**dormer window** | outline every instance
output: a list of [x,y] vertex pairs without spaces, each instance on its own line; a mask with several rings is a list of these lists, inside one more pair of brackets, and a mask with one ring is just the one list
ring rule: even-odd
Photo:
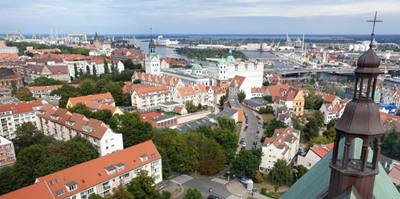
[[77,183],[74,181],[67,183],[66,186],[69,192],[73,191],[77,189]]
[[59,116],[57,115],[51,115],[51,119],[56,120],[60,119],[59,118]]
[[156,154],[152,154],[151,157],[154,158],[156,157]]
[[68,126],[73,126],[75,123],[75,121],[69,120],[67,120],[66,123]]
[[148,156],[146,155],[141,155],[140,158],[142,162],[144,162],[148,160]]
[[111,99],[109,98],[105,98],[106,103],[107,102],[111,101]]
[[43,110],[38,110],[38,112],[41,116],[42,115],[46,112]]
[[115,171],[116,167],[113,165],[106,167],[105,169],[109,175],[115,173]]
[[82,130],[88,133],[91,133],[93,129],[93,127],[88,126],[84,126],[83,125]]
[[125,167],[124,163],[119,163],[114,166],[118,167],[118,172],[124,170],[125,168]]
[[65,194],[65,192],[62,188],[61,190],[56,191],[57,196],[59,196]]

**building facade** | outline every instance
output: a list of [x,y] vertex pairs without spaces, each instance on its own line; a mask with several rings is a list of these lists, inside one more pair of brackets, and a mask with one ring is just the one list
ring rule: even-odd
[[0,106],[0,118],[1,124],[0,131],[0,135],[9,140],[13,140],[16,136],[15,131],[22,123],[31,122],[36,126],[36,112],[42,108],[43,104],[39,99],[35,101],[25,102],[9,104]]
[[261,163],[260,168],[261,171],[269,172],[278,159],[282,159],[289,163],[291,162],[297,153],[299,148],[300,130],[294,129],[290,125],[289,127],[280,129],[275,129],[274,135],[270,138],[266,138],[263,144],[262,149],[263,154]]
[[235,76],[231,82],[229,86],[229,98],[238,99],[238,96],[237,96],[242,90],[246,95],[245,99],[251,99],[251,89],[252,89],[251,85],[248,80],[248,78],[241,76]]
[[131,97],[132,102],[132,106],[136,107],[139,110],[154,109],[159,108],[159,104],[162,103],[169,102],[172,100],[172,96],[170,92],[166,86],[153,86],[151,87],[137,88],[133,90]]
[[16,161],[16,155],[14,147],[12,142],[8,140],[1,136],[0,137],[0,168],[7,166],[13,165]]
[[109,155],[97,158],[63,170],[41,177],[37,178],[34,184],[1,196],[6,199],[26,198],[28,195],[30,199],[87,199],[90,194],[97,194],[103,197],[113,195],[113,188],[116,188],[120,185],[127,185],[132,179],[136,178],[140,171],[147,171],[149,176],[153,177],[155,185],[163,180],[162,175],[162,158],[156,148],[152,141],[147,141],[122,150],[118,151]]
[[112,97],[111,93],[102,93],[104,94],[99,94],[84,96],[69,98],[69,99],[66,106],[68,108],[70,108],[74,106],[79,103],[85,104],[87,102],[91,102],[109,105],[111,106],[115,106],[115,102],[113,97]]
[[62,87],[64,85],[51,85],[49,86],[33,86],[27,87],[32,93],[33,97],[38,98],[42,97],[43,96],[50,96],[51,92],[58,89]]
[[38,129],[43,131],[45,135],[53,136],[57,140],[66,141],[71,139],[76,136],[81,136],[85,138],[95,146],[101,157],[123,149],[123,143],[122,134],[116,133],[107,125],[103,122],[95,119],[87,118],[81,114],[71,113],[65,109],[59,108],[57,109],[54,105],[46,104],[37,112],[37,125]]

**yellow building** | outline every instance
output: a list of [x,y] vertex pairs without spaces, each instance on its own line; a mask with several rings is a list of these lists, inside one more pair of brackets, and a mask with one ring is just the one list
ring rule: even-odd
[[303,95],[303,91],[299,90],[296,95],[294,99],[293,100],[293,111],[296,116],[297,116],[301,115],[302,117],[304,110],[304,106],[305,100]]

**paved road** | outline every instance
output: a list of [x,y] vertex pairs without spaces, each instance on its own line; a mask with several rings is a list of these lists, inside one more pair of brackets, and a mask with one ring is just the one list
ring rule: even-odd
[[[262,130],[260,129],[258,129],[258,120],[256,117],[256,116],[252,110],[242,105],[242,107],[247,115],[249,120],[248,127],[247,131],[243,131],[242,130],[239,141],[243,136],[245,138],[246,148],[246,150],[252,150],[254,140],[255,141],[257,141],[257,148],[261,147],[261,143],[260,142],[262,134]],[[245,117],[244,119],[243,126],[247,125],[246,124],[245,121]],[[259,139],[255,139],[255,135],[258,135]],[[260,133],[259,134],[255,133],[259,130],[260,130]]]
[[[180,176],[173,178],[171,181],[180,183],[184,189],[184,193],[180,195],[177,199],[180,199],[184,197],[188,188],[195,188],[199,189],[202,193],[203,197],[206,198],[210,195],[214,195],[217,196],[222,199],[228,198],[231,199],[235,199],[236,197],[234,196],[227,190],[226,185],[227,181],[219,178],[210,179],[205,177],[200,176],[195,178],[185,175],[180,175]],[[210,194],[209,189],[212,188],[212,192]]]

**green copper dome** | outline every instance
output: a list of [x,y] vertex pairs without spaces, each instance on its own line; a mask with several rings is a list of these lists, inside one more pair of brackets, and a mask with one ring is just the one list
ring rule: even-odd
[[228,62],[235,62],[235,60],[232,54],[232,50],[229,50],[229,55],[226,60]]
[[202,67],[197,63],[192,66],[192,70],[202,70]]
[[227,63],[227,62],[223,57],[219,60],[218,65],[226,65]]

